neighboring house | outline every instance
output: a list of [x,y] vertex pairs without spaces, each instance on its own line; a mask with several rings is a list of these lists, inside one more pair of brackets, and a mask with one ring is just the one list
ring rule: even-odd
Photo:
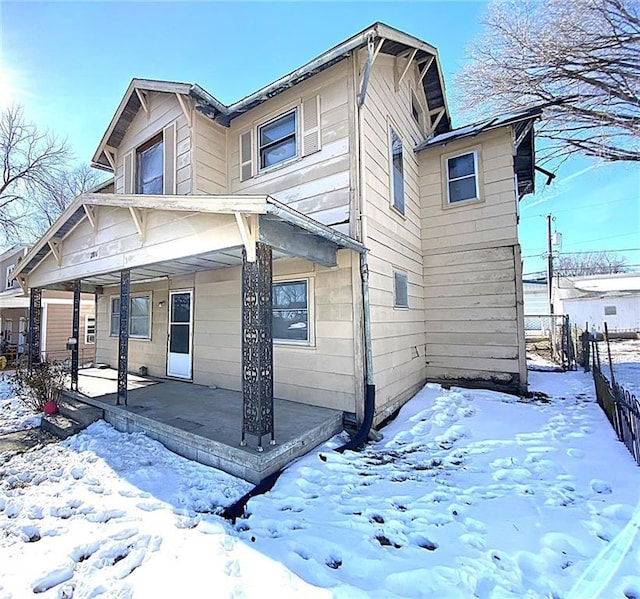
[[[0,254],[0,272],[2,276],[0,283],[0,330],[7,345],[7,354],[10,362],[27,351],[27,336],[29,325],[29,296],[24,294],[13,275],[19,264],[27,253],[29,246],[17,245]],[[69,292],[45,290],[42,295],[42,324],[39,345],[42,358],[48,358],[52,360],[64,360],[70,355],[66,347],[68,338],[71,334],[73,307]],[[93,362],[95,353],[95,306],[93,294],[84,294],[81,299],[79,352],[82,363]]]
[[640,333],[640,273],[620,273],[608,275],[597,275],[586,277],[559,277],[554,279],[553,285],[554,305],[558,313],[568,314],[572,324],[583,327],[588,323],[588,328],[603,332],[605,321],[610,332],[632,332]]
[[[80,196],[32,249],[17,271],[23,286],[33,289],[57,289],[74,285],[97,296],[96,361],[118,366],[121,375],[146,367],[148,374],[244,392],[243,432],[260,437],[272,427],[271,396],[340,410],[360,422],[371,409],[376,424],[405,402],[427,381],[488,386],[519,392],[527,388],[520,248],[517,237],[517,203],[534,188],[533,122],[542,112],[533,108],[452,131],[437,51],[431,45],[378,22],[274,83],[227,107],[197,85],[133,79],[94,154],[93,165],[115,174],[115,193],[91,193]],[[118,393],[127,397],[122,375]]]

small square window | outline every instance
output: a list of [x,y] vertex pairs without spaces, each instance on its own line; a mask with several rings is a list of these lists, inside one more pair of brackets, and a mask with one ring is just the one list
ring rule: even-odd
[[394,306],[406,308],[409,307],[408,300],[408,281],[407,274],[402,272],[394,271]]
[[454,203],[478,199],[479,197],[477,181],[476,152],[472,152],[450,158],[446,160],[448,201],[450,203]]
[[392,127],[390,127],[391,176],[392,196],[392,204],[394,208],[398,210],[401,214],[405,214],[404,189],[403,156],[403,146],[402,141]]
[[299,280],[272,284],[272,312],[273,340],[292,342],[310,342],[309,327],[309,315],[308,280]]
[[609,316],[613,315],[617,315],[617,307],[614,305],[610,306],[604,306],[604,315]]
[[260,168],[265,169],[295,157],[297,156],[296,124],[296,115],[297,111],[294,110],[263,125],[258,128],[258,146],[260,161]]
[[137,176],[136,193],[141,194],[163,194],[163,135],[156,136],[141,146],[136,151],[136,172]]

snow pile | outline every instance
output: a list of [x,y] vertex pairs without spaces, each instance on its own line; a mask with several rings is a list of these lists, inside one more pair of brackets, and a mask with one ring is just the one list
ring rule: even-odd
[[123,434],[100,422],[65,442],[10,458],[0,469],[0,598],[21,598],[37,593],[44,597],[332,597],[533,598],[640,597],[640,541],[636,535],[640,524],[640,472],[594,401],[591,376],[578,372],[563,373],[531,372],[532,389],[548,394],[549,399],[521,401],[507,394],[426,386],[384,430],[385,438],[360,453],[335,454],[337,438],[291,465],[268,494],[251,499],[247,516],[232,526],[215,513],[248,490],[249,485],[218,471],[181,459],[141,434]]
[[40,425],[41,415],[35,413],[15,396],[15,390],[10,381],[10,375],[7,373],[0,373],[0,434],[37,427]]

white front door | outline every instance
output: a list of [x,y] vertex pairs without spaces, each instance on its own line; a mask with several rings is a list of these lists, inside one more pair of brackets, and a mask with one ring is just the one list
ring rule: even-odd
[[192,379],[192,300],[193,294],[192,290],[170,291],[169,302],[168,355],[167,366],[167,375],[173,377],[187,379]]

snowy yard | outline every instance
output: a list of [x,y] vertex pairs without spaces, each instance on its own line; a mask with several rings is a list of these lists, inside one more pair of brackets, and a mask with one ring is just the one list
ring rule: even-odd
[[[628,392],[635,394],[637,398],[640,394],[640,340],[612,340],[610,343],[611,355],[611,360],[613,364],[614,375],[617,383],[622,385]],[[609,361],[606,343],[601,341],[598,345],[602,364],[602,369],[605,375],[610,379]]]
[[[586,373],[531,372],[531,389],[549,395],[549,399],[521,401],[504,394],[427,385],[383,431],[384,439],[360,453],[335,454],[331,449],[343,439],[336,439],[289,466],[271,491],[248,502],[248,515],[234,526],[217,516],[215,510],[245,493],[250,485],[218,471],[181,459],[140,434],[120,434],[102,421],[66,441],[18,455],[0,455],[0,598],[124,597],[321,597],[542,598],[585,599],[591,597],[640,599],[640,471],[594,401],[592,379]],[[34,417],[21,409],[7,385],[0,382],[0,433],[34,424]]]

